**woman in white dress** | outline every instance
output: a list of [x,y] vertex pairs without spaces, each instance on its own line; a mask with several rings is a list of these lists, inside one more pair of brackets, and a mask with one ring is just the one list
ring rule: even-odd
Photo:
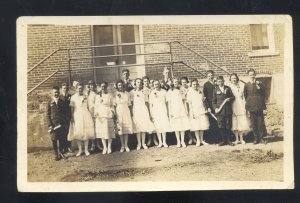
[[115,126],[114,119],[115,115],[113,103],[113,99],[112,95],[108,93],[107,89],[108,85],[107,82],[103,82],[98,85],[97,84],[97,89],[99,89],[99,93],[100,94],[96,95],[95,102],[95,125],[96,139],[101,139],[103,145],[103,149],[102,154],[110,154],[112,151],[111,147],[112,141],[115,137]]
[[117,118],[118,131],[119,137],[120,135],[121,147],[120,152],[124,152],[125,149],[128,153],[130,150],[128,146],[128,134],[132,134],[133,133],[132,112],[132,107],[131,103],[130,94],[124,90],[124,82],[120,80],[116,82],[116,90],[114,98],[114,102],[115,110]]
[[208,145],[203,139],[204,130],[208,130],[209,128],[209,120],[207,115],[206,114],[211,111],[211,109],[207,107],[203,93],[200,91],[198,81],[195,79],[191,81],[191,88],[188,92],[187,95],[187,99],[189,111],[191,130],[195,132],[196,140],[196,146],[200,146],[201,144],[206,145]]
[[140,150],[142,146],[144,149],[148,149],[147,145],[145,143],[146,132],[151,133],[155,130],[154,126],[150,119],[149,113],[149,109],[148,96],[145,91],[143,91],[142,79],[138,78],[136,79],[135,80],[135,89],[130,92],[133,105],[132,109],[133,113],[133,117],[132,118],[135,125],[135,130],[137,141],[137,150]]
[[189,120],[188,118],[187,111],[184,100],[185,97],[179,89],[179,80],[176,78],[174,78],[171,84],[171,89],[169,89],[166,95],[166,99],[168,108],[169,118],[170,122],[171,130],[175,132],[177,143],[177,147],[186,147],[184,140],[185,131],[189,130],[190,128]]
[[[153,89],[150,85],[150,81],[148,76],[144,76],[142,79],[143,85],[143,90],[142,90],[144,94],[145,94],[147,98],[148,104],[149,106],[149,96],[151,92]],[[157,137],[155,133],[155,128],[152,133],[147,133],[148,136],[145,137],[148,137],[147,146],[150,146],[153,140],[154,145],[157,146],[158,144],[158,142]],[[153,126],[153,123],[152,124]]]
[[245,144],[243,137],[246,132],[249,131],[249,126],[248,119],[246,114],[244,92],[244,84],[240,82],[238,76],[234,73],[230,75],[230,81],[231,83],[230,87],[234,96],[235,96],[235,99],[232,104],[232,108],[233,112],[232,117],[232,131],[235,133],[236,141],[233,143],[236,144],[240,143]]
[[168,146],[166,142],[166,133],[171,131],[168,116],[166,104],[166,91],[162,89],[161,88],[160,83],[158,80],[154,80],[154,88],[155,88],[150,94],[149,99],[150,109],[151,119],[154,123],[156,130],[159,142],[158,146],[156,147],[162,147],[162,144],[164,147],[168,147]]
[[[90,80],[89,82],[88,80],[87,90],[86,88],[85,94],[87,97],[88,104],[88,108],[92,116],[94,123],[94,127],[95,125],[95,119],[94,115],[95,115],[94,111],[95,107],[95,98],[97,94],[95,92],[95,86],[94,81]],[[91,146],[90,151],[93,152],[95,151],[95,144],[99,150],[102,150],[102,147],[100,147],[100,143],[99,140],[95,139],[91,139]]]
[[[189,88],[189,81],[187,77],[183,76],[182,78],[181,76],[180,82],[181,84],[180,89],[182,96],[183,94],[184,100],[184,102],[187,110],[188,103],[186,99],[187,98],[187,94],[189,90],[190,86]],[[194,136],[193,137],[190,131],[187,132],[188,136],[188,144],[190,145],[197,142],[196,141],[196,140]]]
[[70,131],[69,129],[68,139],[69,141],[73,141],[73,140],[77,142],[78,148],[79,150],[76,156],[80,156],[82,153],[82,142],[84,142],[85,148],[85,152],[86,156],[89,156],[90,154],[88,150],[88,143],[89,139],[93,139],[95,138],[94,129],[94,125],[93,120],[88,108],[88,103],[87,98],[83,93],[83,84],[79,83],[76,86],[76,94],[73,95],[70,100],[70,104],[72,115],[71,113]]

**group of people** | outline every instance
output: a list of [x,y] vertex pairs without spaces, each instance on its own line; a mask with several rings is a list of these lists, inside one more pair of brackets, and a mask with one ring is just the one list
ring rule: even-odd
[[[128,135],[136,135],[137,143],[136,150],[147,149],[153,143],[158,147],[168,147],[167,140],[167,134],[172,133],[176,135],[177,147],[186,147],[185,136],[188,135],[188,144],[203,145],[209,145],[204,139],[204,131],[208,136],[221,138],[220,146],[226,145],[245,144],[244,134],[251,129],[254,135],[254,144],[264,142],[263,138],[265,125],[263,111],[266,107],[264,85],[255,79],[256,74],[254,69],[248,70],[249,82],[245,84],[239,81],[238,75],[234,73],[230,75],[230,84],[225,86],[223,76],[218,76],[215,81],[214,71],[208,70],[207,75],[208,80],[201,89],[197,79],[189,81],[187,77],[173,78],[169,77],[169,68],[164,68],[164,80],[150,80],[147,76],[136,78],[133,82],[129,78],[129,69],[122,70],[122,79],[116,82],[114,91],[108,91],[108,83],[104,81],[97,84],[89,80],[86,90],[81,82],[74,82],[76,93],[70,96],[67,83],[62,84],[61,88],[54,86],[52,92],[52,98],[48,105],[47,113],[49,130],[55,154],[55,160],[65,159],[65,153],[73,153],[71,146],[72,141],[77,142],[78,150],[75,156],[79,156],[83,153],[82,146],[84,142],[84,152],[86,156],[90,155],[89,150],[101,149],[103,154],[110,154],[112,150],[112,140],[119,136],[121,145],[120,152],[129,152],[128,141]],[[236,137],[235,142],[231,142],[229,138],[233,131]],[[89,149],[89,142],[91,142],[91,148]]]

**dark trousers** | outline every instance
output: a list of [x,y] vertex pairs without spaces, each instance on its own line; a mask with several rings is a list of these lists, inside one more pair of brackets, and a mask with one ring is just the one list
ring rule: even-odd
[[219,135],[220,135],[222,139],[222,143],[223,142],[226,144],[230,144],[230,139],[231,131],[229,129],[223,128],[219,128]]
[[63,144],[62,142],[63,151],[66,152],[67,152],[68,148],[72,147],[71,146],[71,142],[67,140],[69,129],[69,125],[65,125],[62,130],[62,138]]
[[209,125],[209,130],[205,131],[205,140],[206,140],[211,143],[218,143],[219,141],[219,137],[220,137],[218,128],[218,124],[216,120],[210,115],[208,115],[209,119],[210,127]]
[[260,112],[250,112],[250,121],[252,130],[256,141],[260,141],[263,137],[266,131],[266,127],[265,124],[263,111],[258,111]]
[[64,142],[65,142],[63,137],[62,135],[62,131],[64,130],[56,130],[51,133],[51,136],[52,146],[55,154],[57,155],[57,154],[62,152],[64,146]]

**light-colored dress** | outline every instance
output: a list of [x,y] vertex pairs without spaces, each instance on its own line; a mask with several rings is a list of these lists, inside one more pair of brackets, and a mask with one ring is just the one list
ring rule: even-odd
[[70,102],[70,107],[74,109],[72,117],[74,122],[71,121],[68,135],[68,139],[69,141],[76,140],[82,140],[82,141],[95,138],[94,125],[94,123],[92,117],[88,109],[88,104],[87,97],[83,95],[81,96],[77,93],[71,97]]
[[95,99],[97,95],[95,92],[91,91],[89,91],[88,93],[87,91],[88,106],[88,108],[91,114],[92,115],[94,116],[95,103]]
[[134,131],[135,133],[144,132],[152,133],[155,129],[154,124],[151,122],[148,109],[146,105],[146,102],[148,102],[148,95],[145,94],[145,91],[141,90],[141,91],[136,90],[132,90],[130,93],[131,95],[131,99],[133,103],[133,119],[132,117],[134,124]]
[[186,101],[188,90],[189,92],[189,88],[184,88],[186,87],[182,86],[180,88],[180,93],[181,93],[184,100],[185,101]]
[[160,91],[154,90],[150,93],[149,100],[149,102],[153,119],[154,121],[154,125],[156,129],[156,132],[159,133],[171,132],[171,129],[167,113],[166,100],[166,91],[162,89]]
[[205,108],[203,100],[204,100],[204,95],[200,92],[193,89],[190,89],[187,94],[187,101],[189,104],[190,113],[189,115],[190,119],[191,131],[204,130],[208,130],[209,128],[209,120],[207,115],[206,114],[206,108]]
[[245,105],[244,90],[244,84],[240,82],[239,81],[237,85],[231,84],[230,87],[234,96],[235,96],[235,99],[232,104],[232,108],[233,112],[232,117],[232,130],[244,131],[248,131],[249,129],[249,122],[246,113]]
[[114,110],[113,105],[113,98],[111,94],[100,94],[102,95],[97,95],[95,98],[95,130],[96,138],[106,139],[110,139],[115,138],[115,127],[113,119],[113,114]]
[[87,91],[86,93],[88,105],[88,110],[89,108],[90,113],[92,116],[94,127],[94,132],[95,130],[95,119],[94,115],[95,115],[94,111],[95,107],[95,99],[97,94],[95,92],[91,91]]
[[168,103],[169,111],[169,115],[171,130],[174,131],[185,131],[190,129],[190,125],[189,120],[187,114],[188,116],[186,109],[182,92],[178,89],[175,89],[171,90],[171,89],[167,92],[166,96],[166,100]]
[[117,91],[115,92],[114,101],[114,106],[116,106],[116,111],[118,123],[118,134],[121,135],[128,134],[132,134],[133,132],[133,125],[131,116],[129,108],[130,105],[131,107],[131,103],[130,94],[127,92],[121,92]]
[[152,90],[152,89],[144,86],[142,92],[143,90],[143,92],[146,96],[148,100],[149,103],[149,97]]

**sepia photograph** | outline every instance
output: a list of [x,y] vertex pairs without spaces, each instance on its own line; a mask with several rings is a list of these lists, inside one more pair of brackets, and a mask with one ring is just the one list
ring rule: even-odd
[[46,192],[137,191],[265,189],[294,189],[293,130],[293,73],[292,18],[286,15],[249,15],[245,16],[152,16],[38,17],[20,17],[17,22],[17,82],[18,130],[17,169],[18,190],[22,192]]

